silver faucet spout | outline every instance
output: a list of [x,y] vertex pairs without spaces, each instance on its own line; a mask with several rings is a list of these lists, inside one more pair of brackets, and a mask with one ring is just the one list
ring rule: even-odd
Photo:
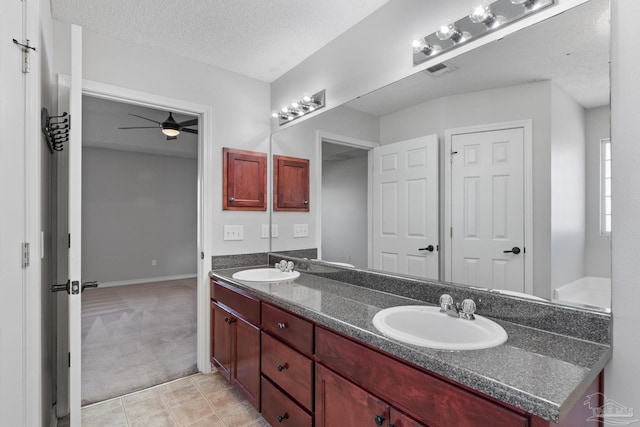
[[459,304],[453,303],[449,304],[448,303],[445,307],[446,314],[452,317],[459,318],[460,316],[460,311]]

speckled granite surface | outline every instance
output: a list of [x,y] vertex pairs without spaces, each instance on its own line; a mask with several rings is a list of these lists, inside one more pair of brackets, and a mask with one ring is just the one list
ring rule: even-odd
[[436,350],[402,343],[384,336],[372,325],[372,318],[381,309],[401,305],[424,304],[424,300],[391,294],[367,287],[357,286],[316,275],[304,273],[293,282],[277,283],[259,283],[241,282],[231,279],[232,274],[242,268],[214,270],[212,276],[224,279],[264,300],[299,314],[327,327],[357,339],[426,369],[550,421],[558,421],[578,400],[586,388],[597,376],[611,357],[610,346],[545,331],[494,318],[507,332],[509,337],[505,344],[489,349],[457,352]]

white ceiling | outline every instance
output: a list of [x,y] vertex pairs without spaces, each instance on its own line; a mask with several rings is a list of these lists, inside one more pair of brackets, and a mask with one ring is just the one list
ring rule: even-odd
[[267,82],[273,81],[386,3],[387,0],[165,0],[50,0],[54,19],[79,25],[89,31],[155,49],[161,50]]

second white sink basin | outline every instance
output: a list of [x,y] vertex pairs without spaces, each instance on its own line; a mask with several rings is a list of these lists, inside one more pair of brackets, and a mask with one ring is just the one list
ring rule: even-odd
[[411,344],[442,350],[475,350],[493,347],[504,343],[507,339],[507,333],[502,327],[493,321],[484,317],[475,315],[475,320],[469,320],[453,317],[441,312],[439,307],[429,306],[400,306],[382,310],[373,317],[373,325],[386,336]]
[[293,280],[300,276],[299,271],[285,272],[275,268],[257,268],[255,269],[250,269],[237,272],[232,275],[232,278],[239,280],[253,282],[279,282]]

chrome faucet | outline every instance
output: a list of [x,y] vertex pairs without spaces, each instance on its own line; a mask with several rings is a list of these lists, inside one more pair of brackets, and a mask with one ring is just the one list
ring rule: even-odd
[[452,297],[448,294],[442,294],[439,300],[440,304],[440,311],[452,317],[461,318],[468,320],[474,320],[475,318],[474,313],[476,309],[476,303],[471,299],[467,299],[463,300],[461,304],[459,303],[455,303]]
[[291,261],[282,260],[278,263],[275,263],[275,268],[276,268],[283,272],[293,272],[294,270],[294,263]]

